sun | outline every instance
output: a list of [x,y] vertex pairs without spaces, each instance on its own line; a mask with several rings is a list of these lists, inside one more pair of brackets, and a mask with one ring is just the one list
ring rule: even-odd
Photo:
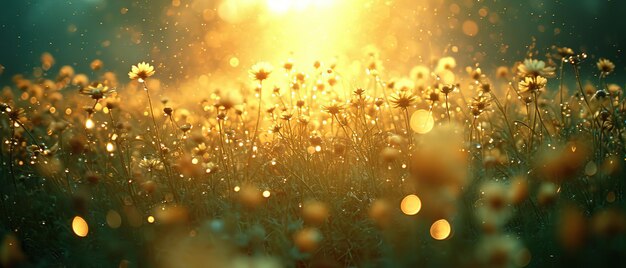
[[290,8],[292,4],[292,1],[288,0],[267,0],[267,6],[269,10],[275,13],[283,13],[287,12]]
[[302,11],[311,8],[320,8],[327,7],[331,6],[334,0],[267,0],[267,7],[270,11],[274,13],[281,14],[291,11]]

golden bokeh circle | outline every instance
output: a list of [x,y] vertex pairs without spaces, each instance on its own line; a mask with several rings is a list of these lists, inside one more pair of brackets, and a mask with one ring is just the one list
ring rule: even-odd
[[434,119],[431,112],[426,110],[421,109],[414,112],[411,117],[410,121],[410,125],[411,129],[417,133],[422,134],[428,133],[433,129],[434,125]]
[[430,233],[433,238],[437,240],[443,240],[447,238],[448,238],[451,233],[451,227],[448,221],[444,219],[441,219],[436,221],[432,224],[430,229]]
[[411,194],[412,195],[408,195],[402,199],[400,206],[403,213],[407,215],[415,215],[420,211],[421,207],[421,201],[418,196]]
[[72,229],[75,234],[80,237],[86,237],[89,231],[89,228],[87,223],[83,218],[79,216],[75,216],[73,219],[72,224]]

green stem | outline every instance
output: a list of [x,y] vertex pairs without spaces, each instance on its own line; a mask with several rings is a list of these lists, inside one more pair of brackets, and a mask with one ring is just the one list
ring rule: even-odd
[[[248,154],[246,173],[249,173],[250,168],[252,160],[253,150],[255,142],[256,142],[261,115],[262,99],[262,93],[263,85],[262,81],[263,80],[259,81],[259,101],[258,105],[256,122],[255,127],[252,138],[250,141],[250,146]],[[249,179],[248,176],[250,174],[247,174],[246,179]]]
[[157,150],[164,166],[168,177],[168,185],[174,197],[174,201],[178,203],[179,201],[178,195],[174,187],[172,174],[168,163],[166,160],[165,156],[161,147],[162,145],[158,128],[154,114],[151,99],[148,87],[147,89],[147,85],[144,80],[142,83],[148,99],[150,111],[151,118],[152,120],[155,133],[155,138],[157,142]]
[[18,124],[27,134],[33,141],[38,147],[40,149],[43,151],[45,149],[42,144],[44,143],[39,143],[39,141],[31,133],[25,126],[21,121],[17,120],[13,121]]
[[560,65],[559,85],[559,89],[560,101],[559,100],[560,112],[561,121],[564,127],[565,124],[564,110],[563,97],[564,99],[563,92],[563,79],[564,67],[563,69],[564,62],[562,58]]
[[112,114],[112,110],[109,110],[109,116],[111,121],[112,129],[113,127],[113,132],[116,137],[115,141],[117,148],[117,153],[121,166],[122,164],[122,169],[124,170],[125,174],[124,182],[123,183],[127,185],[127,189],[132,200],[133,200],[133,204],[137,204],[134,194],[134,191],[132,187],[129,166],[127,166],[124,160],[123,151],[123,147],[119,140],[120,136],[117,132],[117,130],[115,126],[115,122],[114,118]]
[[15,129],[12,125],[11,128],[11,134],[9,146],[9,171],[11,175],[12,180],[15,192],[16,196],[17,194],[17,181],[15,175],[14,168],[13,149],[15,141],[14,142],[15,133]]
[[410,126],[408,109],[406,108],[404,108],[405,117],[406,129],[406,133],[409,143],[409,149],[412,144],[412,138]]
[[445,94],[446,110],[448,119],[448,123],[452,122],[451,121],[451,117],[449,109],[448,94]]
[[584,101],[587,106],[589,112],[592,116],[592,109],[589,102],[587,97],[583,89],[582,83],[580,77],[579,71],[577,65],[572,65],[574,70],[580,92],[583,97]]
[[[535,109],[539,119],[540,123],[545,130],[549,140],[551,139],[550,133],[549,132],[547,128],[542,119],[541,112],[541,111],[538,106],[538,96],[536,92],[535,91],[534,96]],[[543,136],[541,135],[541,140],[543,140]],[[539,132],[541,133],[541,131]]]

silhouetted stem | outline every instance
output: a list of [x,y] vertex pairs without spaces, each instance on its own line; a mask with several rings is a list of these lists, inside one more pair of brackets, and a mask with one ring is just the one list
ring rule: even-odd
[[451,117],[449,109],[448,94],[445,94],[446,110],[448,119],[448,123],[452,122],[451,121]]
[[152,120],[155,133],[155,138],[157,142],[157,150],[164,166],[165,167],[168,178],[167,182],[169,187],[172,192],[175,202],[179,201],[178,195],[173,185],[173,179],[171,171],[168,162],[167,162],[161,147],[162,144],[156,121],[153,110],[153,106],[151,100],[150,94],[145,81],[142,83],[148,99],[150,111],[151,118]]

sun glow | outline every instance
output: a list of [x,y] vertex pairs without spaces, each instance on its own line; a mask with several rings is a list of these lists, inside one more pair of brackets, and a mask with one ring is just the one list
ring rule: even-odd
[[[207,21],[215,21],[220,27],[198,28],[196,23],[187,22],[184,26],[204,37],[196,49],[206,45],[208,49],[199,57],[192,55],[194,70],[199,72],[198,76],[207,76],[209,72],[212,79],[201,86],[220,87],[234,81],[228,76],[245,74],[248,68],[259,61],[269,62],[277,67],[274,73],[264,84],[270,87],[275,86],[285,90],[291,86],[282,67],[288,58],[292,66],[291,72],[307,72],[313,69],[313,63],[319,62],[318,68],[323,71],[333,66],[341,67],[345,71],[331,75],[326,74],[317,81],[312,77],[306,81],[306,86],[332,78],[337,83],[332,87],[337,96],[345,100],[349,97],[355,86],[365,86],[368,82],[361,79],[367,74],[367,65],[374,61],[378,61],[376,67],[383,71],[390,62],[379,61],[379,57],[391,57],[395,55],[401,60],[392,64],[400,67],[396,73],[380,72],[385,75],[379,78],[389,79],[403,75],[403,67],[424,63],[440,53],[429,48],[438,46],[430,29],[442,23],[430,19],[433,15],[425,11],[433,5],[432,1],[419,1],[420,8],[414,11],[414,2],[407,1],[313,0],[221,0],[214,10],[207,8],[204,13]],[[394,22],[401,17],[411,18],[404,26]],[[325,98],[320,93],[311,98]],[[208,68],[211,64],[218,65],[217,69]],[[421,31],[409,31],[417,27]],[[211,63],[210,59],[215,59],[219,61]],[[196,4],[206,1],[196,0]],[[189,87],[198,85],[189,83]]]
[[295,64],[310,64],[318,60],[327,62],[344,55],[348,52],[357,50],[355,43],[367,35],[360,35],[355,30],[362,24],[358,19],[368,13],[367,8],[361,1],[351,0],[225,0],[218,6],[217,15],[226,22],[225,29],[232,28],[236,35],[231,34],[225,35],[220,31],[211,30],[205,34],[205,41],[209,44],[218,46],[227,39],[237,43],[237,60],[231,61],[232,57],[226,58],[226,64],[233,69],[239,66],[248,66],[254,63],[251,59],[262,59],[269,62],[279,62],[288,57],[294,60]]
[[311,8],[322,8],[331,6],[335,0],[267,0],[267,6],[270,11],[278,14],[285,13],[289,11],[302,11]]
[[354,19],[360,17],[360,13],[353,10],[357,4],[353,1],[317,0],[266,0],[268,16],[265,23],[266,37],[261,43],[267,42],[267,45],[259,44],[257,53],[266,56],[268,61],[284,59],[288,52],[292,54],[290,56],[297,63],[311,63],[317,60],[327,61],[347,51],[351,48],[356,37],[348,33]]

